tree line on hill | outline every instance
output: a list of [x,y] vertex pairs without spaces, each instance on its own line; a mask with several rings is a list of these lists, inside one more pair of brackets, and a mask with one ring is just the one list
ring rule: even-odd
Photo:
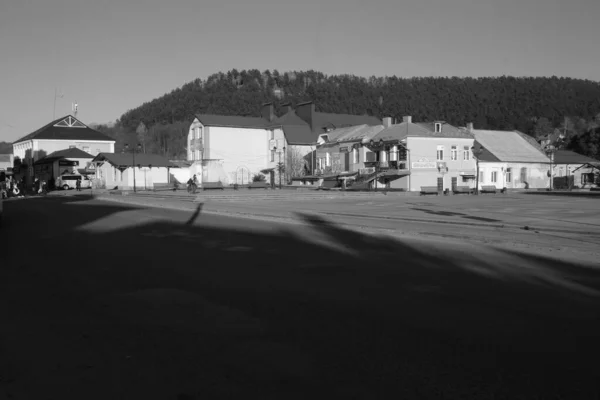
[[[294,105],[304,101],[314,100],[317,111],[333,113],[363,114],[400,119],[405,115],[411,115],[414,121],[444,120],[458,127],[473,121],[475,128],[504,130],[517,129],[539,139],[548,135],[566,134],[566,146],[588,156],[600,158],[600,83],[587,80],[554,77],[520,78],[507,76],[482,78],[434,77],[413,78],[383,77],[361,77],[350,75],[328,75],[315,71],[297,71],[281,73],[276,70],[234,70],[212,74],[205,80],[197,79],[125,113],[117,120],[114,126],[99,125],[95,128],[117,139],[117,152],[126,143],[143,143],[146,151],[165,155],[171,158],[185,158],[187,132],[194,114],[208,114],[260,116],[261,104],[273,102],[277,115],[282,115],[282,106],[287,103]],[[137,129],[141,121],[148,128],[142,132]]]

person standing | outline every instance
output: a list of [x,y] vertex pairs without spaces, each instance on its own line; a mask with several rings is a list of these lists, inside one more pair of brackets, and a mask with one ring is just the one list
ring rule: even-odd
[[76,189],[77,191],[81,191],[81,179],[77,179],[76,184]]

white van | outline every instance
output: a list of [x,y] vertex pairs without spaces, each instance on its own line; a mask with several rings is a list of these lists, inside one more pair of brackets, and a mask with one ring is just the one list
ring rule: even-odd
[[61,188],[65,190],[74,189],[76,188],[77,181],[80,180],[82,189],[91,188],[91,181],[87,176],[81,175],[71,174],[73,175],[63,175],[57,178],[55,184],[56,188]]

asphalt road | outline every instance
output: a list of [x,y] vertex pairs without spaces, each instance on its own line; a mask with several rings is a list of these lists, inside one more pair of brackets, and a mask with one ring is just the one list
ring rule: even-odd
[[600,317],[600,274],[596,266],[493,247],[474,241],[366,234],[309,214],[297,214],[295,225],[264,219],[242,219],[191,211],[145,208],[71,196],[5,202],[6,220],[0,231],[2,246],[0,269],[0,399],[89,399],[304,398],[321,394],[323,398],[516,399],[591,399],[600,396]]

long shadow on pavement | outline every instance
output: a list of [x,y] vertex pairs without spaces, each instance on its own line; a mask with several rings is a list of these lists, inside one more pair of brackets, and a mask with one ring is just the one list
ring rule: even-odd
[[[553,398],[597,398],[599,367],[598,271],[550,259],[481,248],[476,251],[423,241],[411,241],[372,236],[341,228],[320,217],[300,215],[307,227],[279,226],[256,221],[207,216],[186,214],[177,221],[150,221],[124,227],[118,214],[141,209],[67,199],[44,199],[8,205],[10,230],[20,234],[5,240],[11,248],[25,242],[33,251],[5,255],[0,270],[0,307],[3,324],[0,337],[0,392],[32,398],[49,397],[98,399],[115,398],[181,399],[246,397],[275,398],[305,398],[316,393],[335,398],[442,398],[446,399]],[[112,229],[95,232],[81,227],[104,220]],[[61,235],[43,237],[48,228],[58,225]]]

